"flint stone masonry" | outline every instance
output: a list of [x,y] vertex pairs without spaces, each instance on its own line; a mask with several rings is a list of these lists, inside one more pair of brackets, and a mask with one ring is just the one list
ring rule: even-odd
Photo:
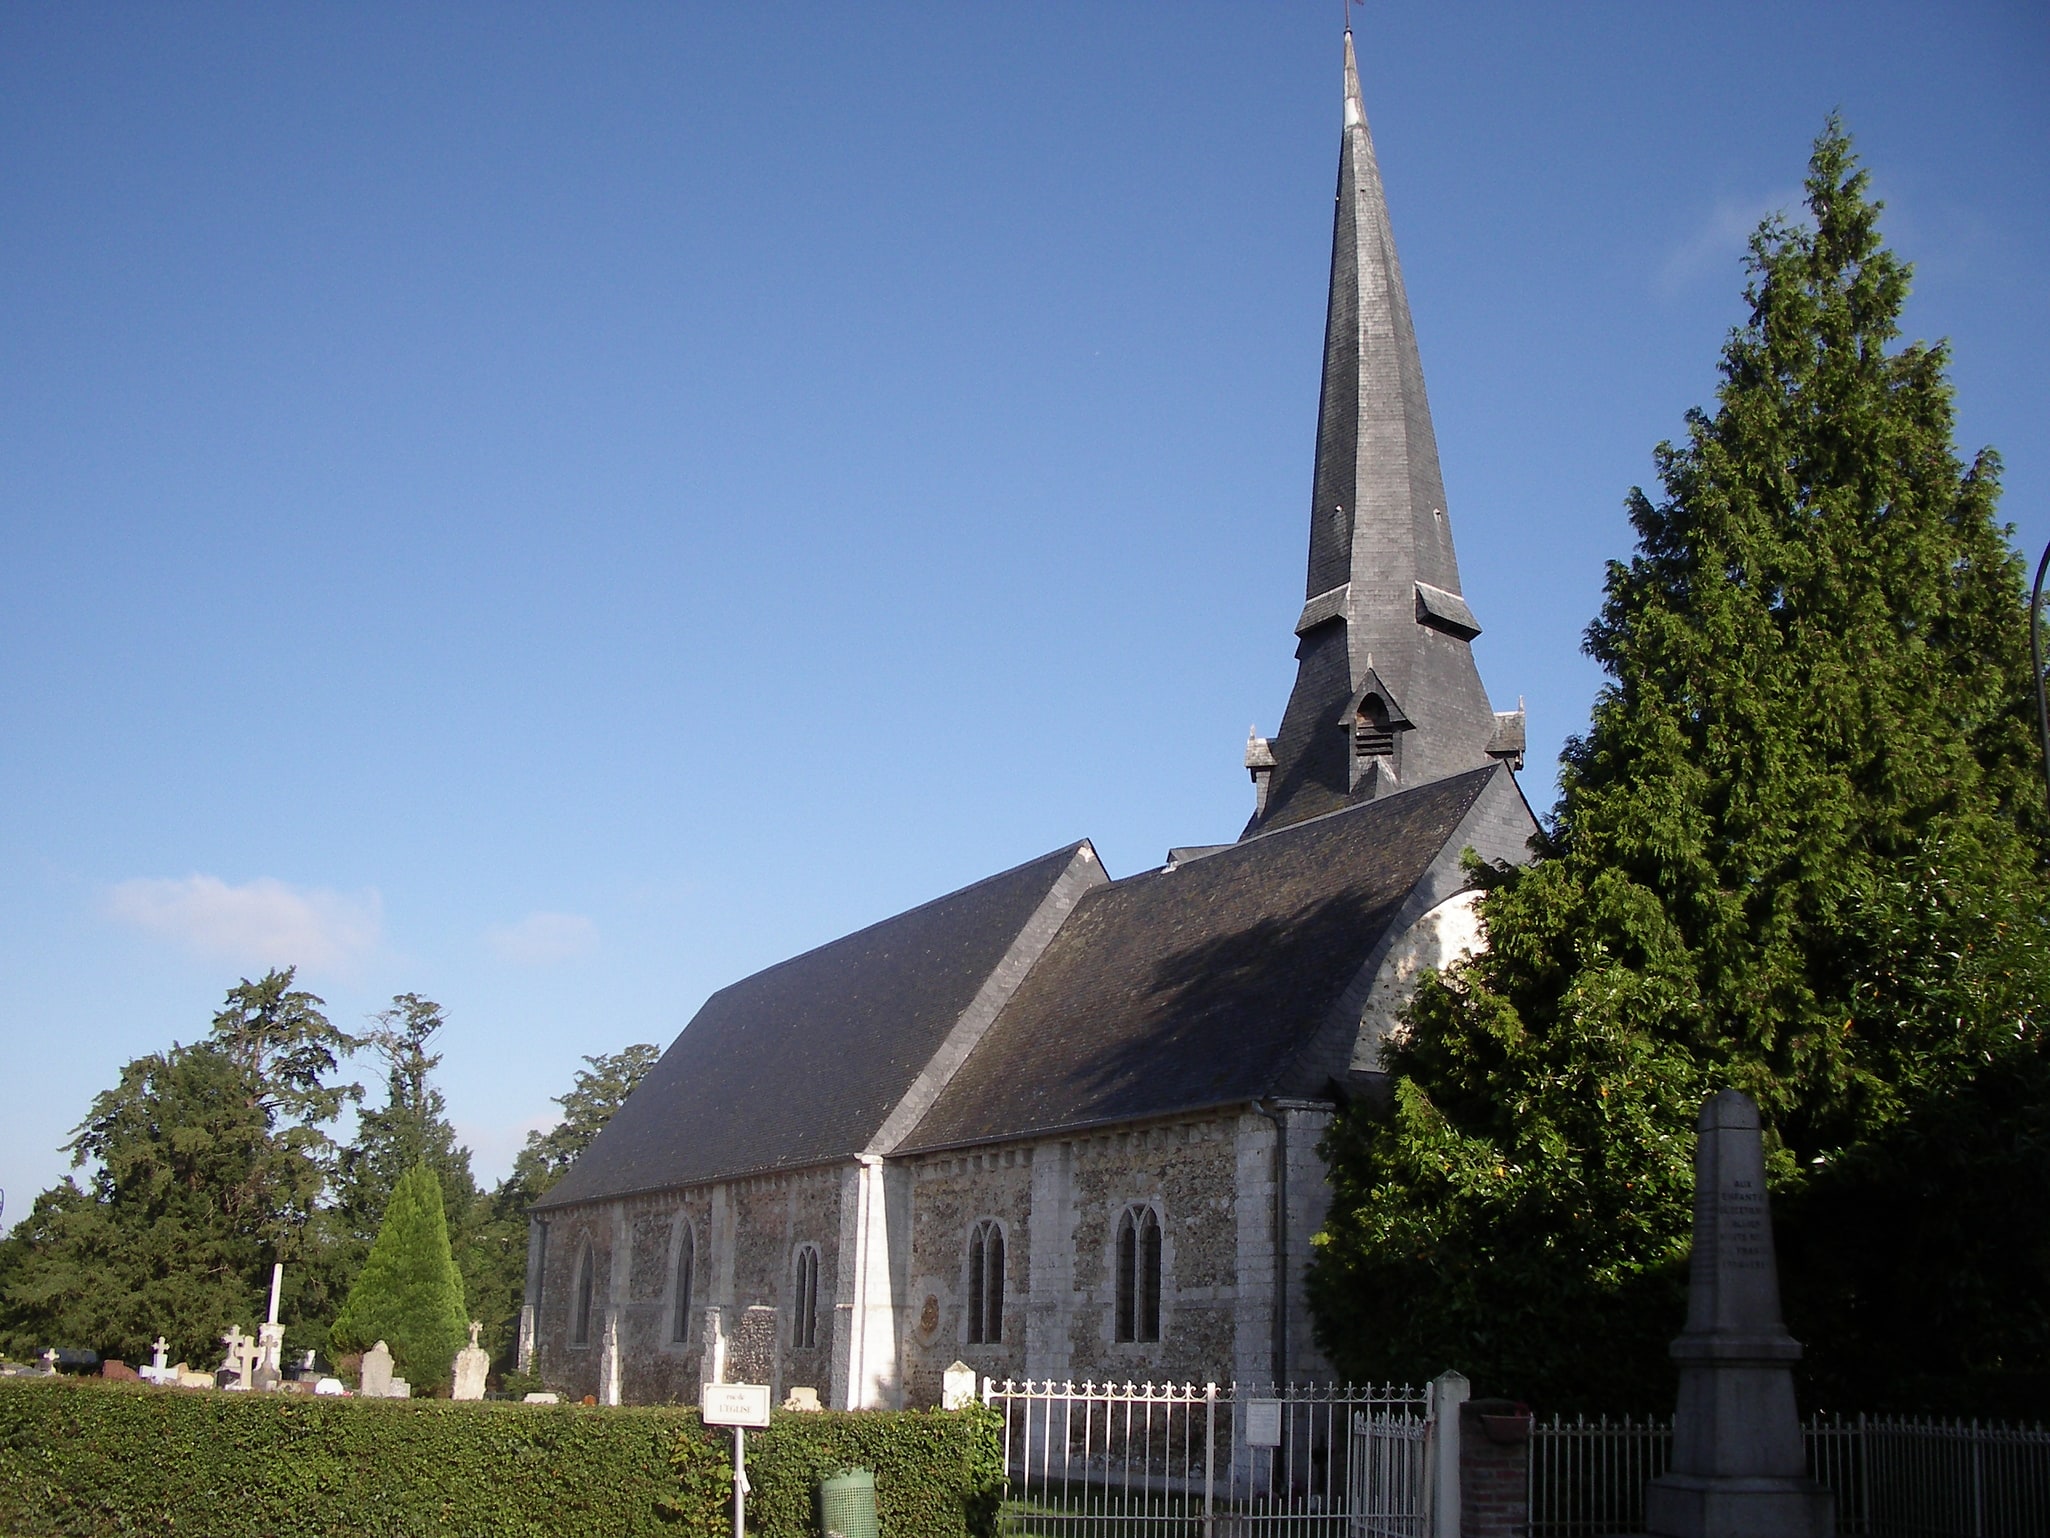
[[1802,1352],[1783,1324],[1768,1201],[1761,1124],[1756,1104],[1740,1092],[1726,1089],[1706,1102],[1699,1118],[1687,1325],[1670,1350],[1681,1371],[1671,1470],[1650,1483],[1646,1493],[1646,1525],[1661,1538],[1831,1538],[1834,1504],[1829,1492],[1806,1477],[1806,1463],[1791,1368]]
[[769,1385],[775,1399],[778,1335],[778,1311],[766,1305],[753,1305],[744,1310],[727,1353],[725,1382]]

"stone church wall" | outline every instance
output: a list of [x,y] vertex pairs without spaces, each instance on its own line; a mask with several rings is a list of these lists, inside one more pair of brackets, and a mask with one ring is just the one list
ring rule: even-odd
[[[1249,1108],[920,1157],[897,1164],[909,1193],[906,1258],[891,1285],[897,1328],[895,1369],[883,1401],[923,1407],[939,1402],[943,1370],[957,1358],[994,1379],[1266,1383],[1275,1368],[1275,1120]],[[778,1400],[800,1385],[835,1403],[835,1332],[848,1329],[850,1295],[841,1288],[850,1167],[834,1165],[638,1196],[555,1212],[544,1239],[534,1361],[550,1384],[609,1403],[695,1403],[700,1382],[732,1348],[749,1306],[775,1309],[771,1385]],[[1283,1102],[1276,1110],[1287,1126],[1288,1374],[1299,1381],[1329,1377],[1312,1337],[1302,1281],[1330,1195],[1317,1144],[1332,1110],[1319,1102]],[[1115,1337],[1117,1228],[1122,1213],[1150,1207],[1162,1225],[1160,1340],[1119,1342]],[[995,1220],[1005,1238],[1004,1308],[998,1342],[968,1342],[969,1235],[983,1219]],[[818,1247],[817,1332],[809,1349],[793,1342],[795,1258],[801,1244]],[[587,1343],[569,1340],[576,1268],[587,1244],[593,1261],[593,1325]],[[689,1317],[678,1331],[678,1263],[687,1229],[694,1257]]]
[[[1025,1377],[1026,1278],[1030,1275],[1033,1147],[1015,1145],[921,1159],[915,1166],[908,1319],[900,1354],[906,1404],[919,1407],[939,1404],[944,1369],[958,1358],[986,1377]],[[968,1342],[969,1237],[981,1219],[995,1219],[1004,1235],[1006,1271],[1002,1325],[997,1344]]]
[[[826,1398],[831,1361],[840,1195],[837,1168],[820,1168],[637,1196],[557,1212],[547,1224],[536,1313],[534,1369],[574,1398],[592,1394],[602,1402],[695,1404],[708,1353],[732,1336],[749,1305],[764,1305],[778,1310],[773,1372],[779,1397],[798,1384],[816,1388]],[[798,1347],[791,1338],[796,1249],[807,1242],[819,1251],[817,1329],[812,1347]],[[593,1316],[587,1342],[571,1340],[577,1265],[588,1245],[593,1265]],[[688,1313],[678,1320],[679,1261],[687,1227],[693,1257]]]
[[[1228,1381],[1232,1374],[1242,1306],[1238,1113],[1229,1113],[929,1157],[919,1160],[913,1198],[911,1284],[901,1359],[907,1404],[936,1404],[944,1368],[958,1357],[987,1377],[1021,1379]],[[1115,1251],[1119,1217],[1135,1205],[1150,1206],[1162,1223],[1161,1339],[1150,1342],[1115,1341]],[[1007,1281],[1001,1343],[972,1346],[967,1340],[968,1244],[973,1227],[983,1218],[997,1219],[1005,1232]]]

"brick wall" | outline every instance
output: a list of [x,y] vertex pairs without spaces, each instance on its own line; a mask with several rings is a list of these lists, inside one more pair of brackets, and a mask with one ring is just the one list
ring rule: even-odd
[[1460,1413],[1461,1538],[1522,1538],[1528,1527],[1528,1472],[1530,1413],[1525,1406],[1508,1401],[1484,1399],[1465,1402]]

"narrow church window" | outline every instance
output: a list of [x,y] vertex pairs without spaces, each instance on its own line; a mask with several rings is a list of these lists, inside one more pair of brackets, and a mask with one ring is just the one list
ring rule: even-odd
[[1150,1205],[1136,1204],[1122,1213],[1117,1234],[1117,1261],[1114,1336],[1118,1342],[1154,1342],[1160,1339],[1160,1311],[1162,1276],[1162,1238],[1158,1216]]
[[817,1306],[819,1253],[815,1246],[807,1244],[800,1247],[796,1259],[792,1344],[799,1349],[816,1346]]
[[587,1241],[582,1248],[578,1262],[574,1287],[570,1327],[571,1344],[584,1345],[589,1343],[594,1284],[594,1261],[590,1245]]
[[691,1228],[687,1220],[680,1220],[681,1236],[675,1273],[671,1338],[674,1343],[687,1343],[690,1339],[690,1325],[694,1256],[694,1242]]
[[983,1219],[972,1231],[969,1250],[968,1342],[972,1344],[995,1344],[1001,1342],[1005,1281],[1005,1248],[1001,1226],[994,1219]]
[[1354,743],[1356,755],[1362,757],[1392,755],[1394,748],[1394,736],[1385,702],[1377,695],[1369,693],[1359,706],[1356,714]]

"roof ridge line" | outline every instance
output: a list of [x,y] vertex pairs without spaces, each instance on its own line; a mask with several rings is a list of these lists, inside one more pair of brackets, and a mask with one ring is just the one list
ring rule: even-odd
[[919,1073],[878,1126],[861,1152],[888,1157],[898,1143],[909,1137],[992,1025],[1081,901],[1090,891],[1111,884],[1093,847],[1085,839],[1012,940]]

